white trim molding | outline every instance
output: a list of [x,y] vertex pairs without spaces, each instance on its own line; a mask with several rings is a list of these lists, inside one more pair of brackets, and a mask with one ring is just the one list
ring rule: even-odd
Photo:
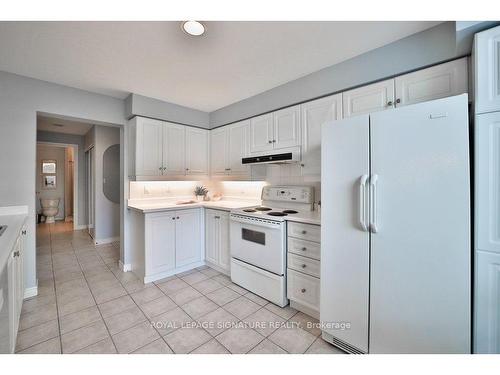
[[124,264],[120,259],[119,262],[119,268],[124,272],[128,272],[132,270],[132,268],[131,264]]
[[95,245],[102,245],[111,243],[116,242],[118,242],[120,239],[119,235],[118,237],[107,238],[101,239],[95,239],[94,241]]
[[30,298],[38,295],[38,285],[35,286],[30,288],[26,288],[24,292],[24,299]]

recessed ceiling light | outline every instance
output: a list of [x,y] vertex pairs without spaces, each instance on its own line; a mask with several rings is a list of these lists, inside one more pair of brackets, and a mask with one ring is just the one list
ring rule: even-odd
[[194,36],[200,36],[204,34],[206,29],[204,25],[200,22],[196,21],[186,21],[182,23],[182,30],[188,34]]

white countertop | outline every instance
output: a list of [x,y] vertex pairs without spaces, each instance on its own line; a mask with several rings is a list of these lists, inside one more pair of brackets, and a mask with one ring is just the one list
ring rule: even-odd
[[2,269],[6,263],[10,253],[14,246],[15,242],[18,237],[22,227],[27,219],[27,214],[28,210],[27,206],[13,206],[11,207],[0,207],[0,225],[7,225],[7,229],[5,231],[0,237],[0,269]]
[[285,217],[285,220],[288,221],[304,223],[311,224],[320,225],[321,223],[321,215],[319,211],[300,211],[299,213],[295,214],[291,214]]
[[137,211],[144,213],[148,213],[174,210],[178,210],[203,207],[228,211],[235,209],[260,205],[260,200],[243,200],[223,199],[219,201],[204,201],[187,204],[177,204],[176,202],[190,199],[182,197],[181,198],[169,199],[145,199],[129,200],[128,204],[128,208]]

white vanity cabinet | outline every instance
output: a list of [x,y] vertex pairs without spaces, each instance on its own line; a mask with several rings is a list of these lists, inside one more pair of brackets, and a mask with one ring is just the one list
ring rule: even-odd
[[214,268],[226,274],[230,275],[230,259],[229,236],[229,212],[220,210],[210,209],[205,209],[205,231],[206,235],[205,242],[205,261]]

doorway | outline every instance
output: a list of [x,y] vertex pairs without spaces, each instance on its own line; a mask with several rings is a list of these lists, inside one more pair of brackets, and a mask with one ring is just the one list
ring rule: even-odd
[[95,171],[94,152],[94,147],[90,147],[85,153],[86,167],[87,194],[87,205],[86,205],[88,225],[87,226],[89,235],[95,240],[95,209],[94,211],[95,203],[95,188],[94,177]]

